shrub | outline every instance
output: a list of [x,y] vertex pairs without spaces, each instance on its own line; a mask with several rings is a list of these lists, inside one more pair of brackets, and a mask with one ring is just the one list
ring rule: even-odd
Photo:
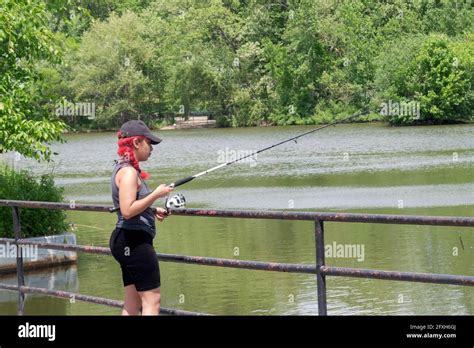
[[219,127],[229,127],[231,126],[231,122],[227,116],[223,115],[218,115],[216,118],[216,126]]
[[467,36],[461,39],[453,40],[441,35],[433,35],[425,37],[415,37],[392,43],[386,47],[386,53],[382,55],[381,64],[377,73],[376,84],[380,94],[379,99],[386,103],[389,99],[398,102],[418,102],[420,111],[418,115],[398,113],[394,115],[389,115],[388,120],[391,124],[401,125],[416,124],[433,124],[452,123],[462,121],[469,121],[472,117],[472,110],[474,103],[472,88],[474,84],[472,50],[473,52],[472,36]]
[[[25,170],[16,171],[8,166],[4,166],[0,168],[0,199],[38,201],[59,202],[63,201],[63,188],[55,187],[53,175],[49,174],[36,178],[29,172]],[[64,211],[60,210],[38,209],[20,208],[21,230],[23,238],[61,233],[67,231],[66,215]],[[12,207],[0,207],[0,237],[5,237],[10,238],[14,237],[12,214]]]

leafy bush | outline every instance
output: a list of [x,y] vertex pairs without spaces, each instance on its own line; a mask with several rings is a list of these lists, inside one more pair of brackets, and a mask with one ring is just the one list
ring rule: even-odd
[[233,99],[233,106],[232,125],[235,127],[249,126],[253,126],[258,125],[259,121],[260,120],[264,119],[265,111],[265,107],[263,103],[258,98],[254,98],[250,89],[241,89],[237,90]]
[[[7,166],[3,166],[0,170],[0,199],[38,201],[59,202],[63,201],[63,189],[55,186],[53,175],[49,174],[36,178],[29,172],[25,170],[17,171]],[[22,238],[47,235],[65,232],[68,226],[65,220],[66,216],[65,212],[61,210],[37,209],[20,208],[20,215]],[[0,207],[0,237],[14,237],[12,214],[12,207]]]
[[231,122],[230,122],[228,117],[224,115],[220,115],[216,117],[216,123],[217,127],[229,127],[231,126]]
[[[333,122],[339,119],[345,118],[357,112],[359,110],[353,106],[349,106],[344,103],[339,103],[330,101],[320,103],[315,109],[314,114],[312,118],[316,124],[323,124]],[[361,121],[362,117],[358,118],[360,119],[355,118],[350,121],[353,122]]]
[[419,115],[408,115],[401,113],[388,115],[388,121],[393,124],[401,125],[412,124],[438,124],[455,122],[472,119],[472,109],[474,105],[474,98],[472,90],[474,83],[472,51],[473,51],[472,35],[458,41],[454,41],[442,35],[411,38],[396,42],[388,46],[387,53],[381,57],[382,63],[377,73],[376,84],[380,94],[380,100],[386,103],[389,99],[398,103],[407,102],[419,103]]
[[407,89],[414,94],[415,98],[420,100],[421,118],[423,123],[438,124],[456,120],[467,119],[471,117],[472,104],[473,100],[469,96],[472,92],[470,78],[467,74],[463,62],[458,60],[452,49],[448,45],[448,40],[441,38],[434,38],[427,41],[422,50],[411,66],[411,70],[409,73]]

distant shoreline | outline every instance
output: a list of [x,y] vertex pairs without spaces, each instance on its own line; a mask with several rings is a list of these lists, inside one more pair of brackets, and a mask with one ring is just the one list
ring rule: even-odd
[[[208,128],[221,129],[229,128],[236,129],[250,128],[263,127],[265,128],[270,127],[281,127],[304,126],[321,126],[329,123],[318,123],[307,125],[273,125],[269,124],[247,127],[219,127],[215,126],[211,127],[194,126],[190,125],[182,128],[178,127],[175,128],[171,125],[166,126],[159,128],[150,128],[154,131],[168,131],[190,129],[210,129]],[[79,129],[72,131],[66,131],[62,134],[79,134],[111,132],[117,132],[118,128],[106,128],[102,129]],[[470,121],[458,122],[432,125],[434,124],[426,124],[404,125],[393,125],[392,127],[402,128],[406,128],[422,126],[422,127],[429,126],[438,126],[461,125],[467,125],[474,124],[474,120]],[[374,123],[383,123],[389,126],[388,122],[380,120],[370,120],[372,121],[347,122],[342,124],[351,124]]]

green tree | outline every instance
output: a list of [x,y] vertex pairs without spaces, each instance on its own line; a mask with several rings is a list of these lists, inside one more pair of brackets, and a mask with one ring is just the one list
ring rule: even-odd
[[0,153],[13,150],[18,152],[27,157],[50,160],[51,151],[48,145],[54,141],[62,141],[61,135],[65,125],[51,113],[51,105],[38,106],[35,102],[36,97],[30,92],[41,79],[35,68],[35,62],[41,59],[56,61],[59,57],[58,45],[55,41],[46,21],[46,12],[44,3],[37,1],[25,1],[1,0],[0,7]]
[[68,64],[72,66],[69,80],[74,102],[88,102],[96,104],[97,114],[94,120],[95,125],[101,127],[116,127],[129,119],[141,117],[145,120],[150,119],[158,109],[162,94],[163,85],[159,62],[154,61],[154,47],[144,39],[144,24],[137,15],[131,12],[126,12],[121,16],[111,15],[107,21],[95,23],[89,32],[84,35],[78,53],[72,56]]
[[222,5],[221,1],[214,0],[206,1],[178,1],[170,2],[161,0],[154,3],[148,10],[144,11],[143,16],[147,29],[147,36],[156,49],[156,59],[162,61],[165,70],[166,80],[163,112],[167,113],[189,115],[189,111],[206,109],[222,114],[228,114],[232,106],[231,100],[241,65],[234,62],[238,57],[237,52],[241,44],[240,35],[241,24],[237,15]]

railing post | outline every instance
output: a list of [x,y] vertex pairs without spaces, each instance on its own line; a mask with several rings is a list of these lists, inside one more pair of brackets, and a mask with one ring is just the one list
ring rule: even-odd
[[316,263],[317,279],[318,301],[318,314],[321,316],[326,316],[327,314],[326,286],[326,279],[325,275],[320,274],[320,268],[325,265],[325,259],[324,236],[324,228],[323,221],[317,220],[315,222],[315,231],[316,253]]
[[[18,287],[19,291],[18,306],[18,315],[24,315],[24,309],[25,295],[21,287],[25,285],[24,278],[23,265],[22,252],[22,248],[17,244],[15,246],[17,251],[16,258],[17,269]],[[15,234],[15,242],[17,243],[19,239],[21,239],[21,227],[20,216],[18,207],[12,207],[13,221],[14,230]]]

